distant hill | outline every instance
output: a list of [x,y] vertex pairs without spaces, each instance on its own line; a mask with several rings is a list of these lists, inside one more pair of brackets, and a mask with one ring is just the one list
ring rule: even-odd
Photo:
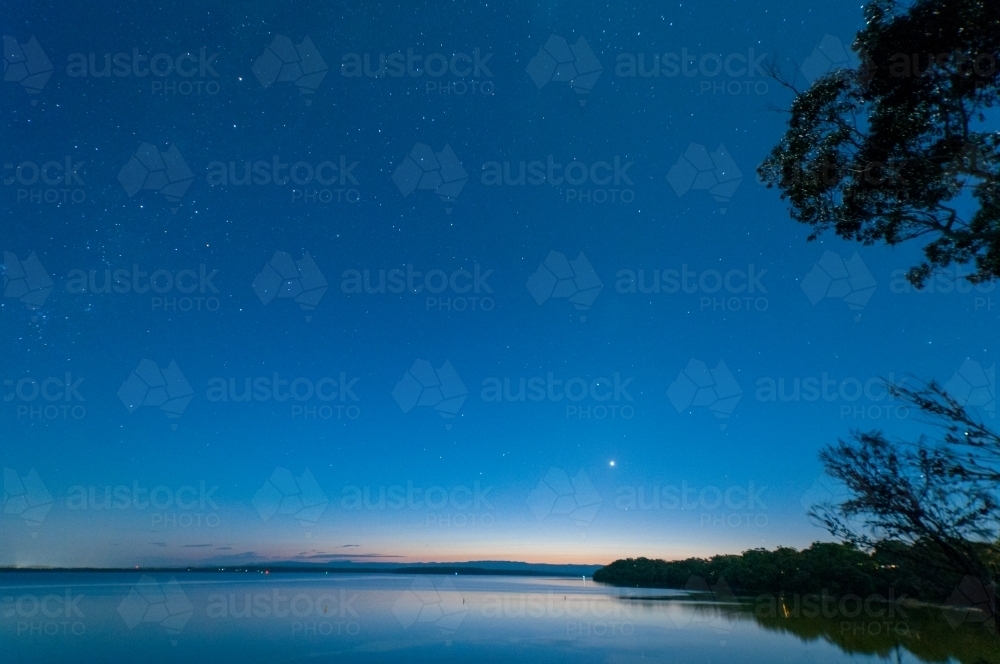
[[395,563],[340,561],[320,563],[312,563],[297,561],[275,561],[263,563],[241,564],[203,564],[188,566],[166,566],[129,568],[0,568],[0,572],[117,572],[154,571],[158,572],[179,571],[199,572],[242,571],[280,573],[376,573],[399,574],[437,574],[531,576],[590,577],[601,565],[539,564],[514,561],[478,561],[431,563]]
[[477,561],[455,562],[399,563],[337,561],[326,563],[305,563],[294,561],[272,563],[269,565],[293,571],[300,570],[351,572],[412,573],[436,574],[492,574],[537,576],[541,575],[578,577],[585,576],[590,578],[601,565],[540,564],[512,561]]

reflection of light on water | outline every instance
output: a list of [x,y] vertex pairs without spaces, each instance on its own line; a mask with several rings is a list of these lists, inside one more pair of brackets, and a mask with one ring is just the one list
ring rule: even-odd
[[[539,579],[527,577],[419,576],[425,579],[413,593],[411,580],[397,575],[321,575],[314,577],[271,573],[267,575],[177,574],[178,580],[194,606],[207,606],[213,594],[242,596],[260,593],[290,599],[301,593],[315,599],[314,611],[304,618],[248,615],[220,620],[196,610],[177,647],[200,651],[194,662],[257,661],[312,661],[318,641],[306,631],[311,624],[330,626],[345,647],[363,649],[365,642],[396,656],[391,661],[441,661],[448,643],[482,661],[521,661],[544,664],[566,661],[567,646],[585,654],[579,659],[612,662],[695,662],[699,664],[795,662],[979,662],[983,653],[1000,652],[995,638],[980,625],[966,622],[954,629],[934,610],[909,610],[909,636],[904,638],[872,638],[843,631],[842,620],[797,617],[794,595],[769,598],[767,617],[759,615],[751,598],[742,598],[742,605],[709,600],[709,596],[662,589],[614,588],[578,577]],[[134,574],[70,574],[40,578],[35,575],[0,579],[0,599],[25,595],[63,594],[67,585],[87,597],[81,606],[87,613],[86,636],[53,644],[64,651],[38,658],[38,640],[4,640],[4,661],[78,661],[72,655],[87,647],[93,661],[117,661],[115,630],[125,630],[116,607],[135,584]],[[165,640],[161,629],[138,628],[130,634],[131,661],[161,661]],[[275,639],[271,628],[290,629],[299,624],[296,639]],[[393,615],[414,621],[407,629]],[[344,590],[338,601],[332,587]],[[985,661],[997,664],[997,659],[988,653]],[[447,579],[455,588],[442,588]],[[112,619],[106,626],[100,616]]]

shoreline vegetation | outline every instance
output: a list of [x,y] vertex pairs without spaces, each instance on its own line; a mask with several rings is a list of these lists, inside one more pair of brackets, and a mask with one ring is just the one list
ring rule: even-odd
[[[681,590],[688,596],[666,597],[631,596],[626,599],[636,602],[667,600],[691,601],[694,618],[724,634],[741,621],[749,621],[769,631],[792,635],[804,641],[823,640],[848,653],[901,661],[904,650],[923,662],[956,662],[960,664],[1000,664],[1000,638],[997,633],[996,588],[970,576],[929,567],[923,552],[910,545],[889,542],[870,554],[850,544],[815,543],[803,550],[781,547],[773,551],[759,549],[704,559],[669,561],[642,558],[617,560],[594,573],[594,581],[622,588],[655,588]],[[996,556],[1000,547],[984,545],[986,553]]]
[[[752,549],[737,555],[723,555],[674,561],[643,558],[620,559],[596,571],[593,576],[594,581],[618,587],[656,588],[682,590],[697,593],[710,593],[720,601],[763,594],[880,597],[888,603],[908,600],[940,605],[948,601],[963,584],[965,577],[959,573],[928,567],[915,546],[889,542],[872,552],[866,552],[848,543],[830,543],[814,542],[810,547],[800,550],[781,546],[774,550]],[[983,545],[995,556],[1000,556],[1000,546]]]

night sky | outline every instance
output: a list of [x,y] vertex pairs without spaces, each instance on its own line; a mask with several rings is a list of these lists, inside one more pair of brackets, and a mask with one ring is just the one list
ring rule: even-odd
[[6,69],[1,104],[3,298],[0,302],[0,466],[4,467],[0,565],[118,566],[299,560],[608,562],[627,555],[672,558],[805,544],[830,537],[808,521],[805,507],[838,491],[820,479],[817,450],[858,428],[905,435],[921,430],[915,416],[886,398],[878,379],[934,378],[992,423],[1000,296],[989,283],[972,289],[954,272],[938,276],[927,293],[914,293],[901,274],[919,258],[919,247],[862,247],[826,237],[810,244],[777,195],[760,184],[754,170],[781,135],[792,95],[765,72],[772,61],[799,87],[850,59],[844,50],[862,23],[860,3],[706,0],[585,7],[576,2],[435,4],[335,3],[167,3],[122,9],[94,3],[9,2],[0,7]]

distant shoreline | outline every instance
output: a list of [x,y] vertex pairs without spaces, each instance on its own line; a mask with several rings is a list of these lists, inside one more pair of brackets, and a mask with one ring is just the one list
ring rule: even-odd
[[585,578],[591,579],[594,571],[601,566],[580,566],[579,570],[565,569],[561,566],[555,565],[550,569],[531,567],[507,569],[490,567],[436,564],[428,565],[402,565],[398,567],[374,567],[361,564],[349,566],[306,566],[278,564],[267,565],[175,566],[100,568],[94,567],[0,567],[0,574],[53,573],[77,573],[100,574],[124,573],[226,573],[285,574],[304,574],[315,575],[338,574],[374,574],[423,575],[497,576]]

